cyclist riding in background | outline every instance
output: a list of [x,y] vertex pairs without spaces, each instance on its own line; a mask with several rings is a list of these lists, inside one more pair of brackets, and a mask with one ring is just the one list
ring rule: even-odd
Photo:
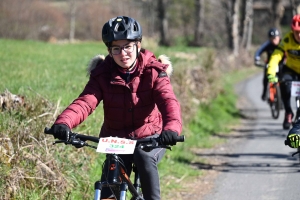
[[[269,39],[260,46],[255,53],[254,58],[255,65],[259,67],[264,66],[263,83],[263,89],[261,97],[261,98],[264,102],[267,98],[267,88],[268,84],[267,73],[267,66],[265,62],[261,63],[261,56],[265,51],[267,55],[267,63],[270,59],[271,55],[273,52],[277,47],[280,42],[281,38],[280,39],[280,34],[279,30],[275,28],[271,28],[268,32],[268,37]],[[283,57],[279,65],[280,70],[282,66],[284,59]]]
[[[134,139],[149,137],[160,137],[161,141],[166,145],[175,145],[177,136],[182,132],[182,123],[180,105],[173,91],[169,76],[172,68],[171,64],[165,56],[165,64],[156,58],[153,53],[142,48],[141,44],[142,38],[142,29],[139,23],[135,19],[125,16],[120,16],[110,19],[103,27],[102,36],[103,41],[107,47],[108,55],[102,59],[98,56],[91,61],[89,68],[89,79],[83,91],[57,118],[50,130],[56,138],[68,141],[71,129],[77,126],[81,123],[94,111],[101,101],[103,100],[104,118],[99,137],[116,137]],[[132,170],[132,161],[139,171],[142,189],[145,200],[155,200],[160,199],[160,187],[158,169],[157,164],[162,158],[166,150],[163,148],[158,148],[148,152],[140,149],[136,149],[133,155],[120,155],[125,165],[129,176]],[[101,198],[114,198],[109,188],[103,188],[101,194]],[[103,176],[101,181],[106,180]]]
[[285,35],[278,46],[278,48],[274,51],[272,55],[269,63],[269,67],[267,72],[268,76],[268,80],[271,82],[276,82],[279,80],[276,76],[276,69],[280,61],[285,54],[286,56],[286,62],[282,69],[281,78],[287,82],[280,84],[282,99],[285,109],[285,116],[283,124],[283,129],[289,129],[292,123],[293,117],[294,115],[291,106],[291,81],[298,79],[300,76],[300,15],[295,15],[292,20],[291,27],[291,31]]

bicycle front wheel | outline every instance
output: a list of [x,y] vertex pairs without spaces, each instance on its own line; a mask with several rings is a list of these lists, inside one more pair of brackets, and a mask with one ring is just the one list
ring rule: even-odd
[[280,91],[279,84],[272,84],[274,85],[270,86],[270,98],[269,102],[271,110],[272,117],[275,119],[278,119],[279,116],[282,103],[281,100],[281,95]]

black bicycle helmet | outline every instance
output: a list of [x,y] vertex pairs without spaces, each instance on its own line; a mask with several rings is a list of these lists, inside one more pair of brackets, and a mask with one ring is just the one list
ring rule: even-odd
[[109,21],[104,24],[102,31],[102,39],[108,48],[109,47],[112,41],[119,40],[130,40],[141,41],[142,39],[142,29],[140,25],[135,19],[125,16],[119,16],[109,20]]
[[268,32],[268,36],[269,38],[279,36],[280,34],[279,35],[279,30],[275,28],[271,28]]

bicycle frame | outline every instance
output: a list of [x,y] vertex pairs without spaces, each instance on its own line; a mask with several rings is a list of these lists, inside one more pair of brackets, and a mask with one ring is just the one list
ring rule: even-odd
[[[102,170],[102,172],[107,179],[108,180],[102,181],[104,182],[98,181],[95,182],[95,191],[94,200],[100,200],[101,194],[103,187],[108,187],[112,190],[114,194],[114,195],[117,199],[124,200],[126,199],[126,194],[128,188],[129,190],[132,195],[132,199],[141,200],[143,200],[141,189],[140,180],[138,172],[135,166],[133,171],[135,174],[134,181],[134,185],[131,181],[128,175],[127,174],[125,169],[120,162],[119,157],[117,154],[107,154],[106,159],[104,162],[107,169]],[[116,188],[120,188],[119,191],[114,191]]]
[[274,102],[275,96],[277,91],[276,90],[275,83],[269,83],[269,100],[270,102]]

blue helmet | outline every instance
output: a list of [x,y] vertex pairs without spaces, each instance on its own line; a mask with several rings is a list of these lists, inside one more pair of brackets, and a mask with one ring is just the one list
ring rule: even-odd
[[142,39],[142,29],[140,25],[135,19],[125,16],[119,16],[109,20],[109,21],[104,24],[102,31],[102,39],[108,48],[109,47],[112,41],[119,40],[130,40],[141,41]]

